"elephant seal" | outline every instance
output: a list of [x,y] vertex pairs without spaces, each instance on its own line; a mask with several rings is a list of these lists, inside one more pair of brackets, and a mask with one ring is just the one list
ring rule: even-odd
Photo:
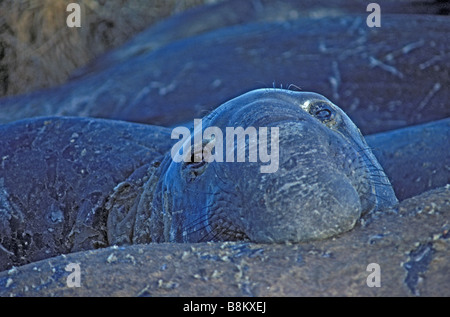
[[[277,89],[262,89],[247,93],[224,104],[204,118],[204,130],[213,126],[223,129],[234,126],[278,128],[279,163],[275,173],[260,173],[260,167],[266,163],[250,160],[231,162],[175,162],[171,156],[174,141],[168,128],[89,118],[43,118],[31,119],[0,126],[0,269],[24,264],[61,254],[118,244],[160,242],[188,242],[238,240],[248,240],[256,242],[297,242],[326,238],[351,229],[362,214],[395,206],[397,200],[389,181],[356,127],[343,111],[321,95]],[[274,150],[274,142],[268,150]]]
[[[297,242],[326,238],[351,229],[362,214],[395,206],[397,200],[388,179],[367,145],[359,130],[342,110],[319,94],[276,89],[259,89],[245,94],[222,105],[203,119],[203,126],[184,142],[183,148],[193,148],[185,154],[190,156],[189,160],[175,161],[172,155],[167,155],[157,168],[150,169],[147,183],[130,189],[133,182],[127,181],[117,188],[108,206],[108,244],[163,242],[191,242],[233,240],[248,240],[261,243],[274,242]],[[212,127],[224,131],[231,127],[253,128],[278,128],[279,165],[275,173],[261,173],[261,162],[250,161],[250,149],[243,161],[224,162],[207,159],[205,149],[212,139],[216,142],[217,134],[206,140],[201,139],[200,154],[202,160],[193,160],[196,155],[195,141],[200,133],[204,136],[206,129]],[[125,209],[122,196],[129,202],[133,192],[136,198]],[[239,146],[233,143],[232,149],[237,151]],[[258,143],[263,135],[258,131]],[[251,144],[250,135],[246,145]]]

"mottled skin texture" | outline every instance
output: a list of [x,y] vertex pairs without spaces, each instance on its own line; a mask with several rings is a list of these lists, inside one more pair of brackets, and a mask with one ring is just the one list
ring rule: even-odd
[[[248,156],[245,162],[174,162],[169,153],[157,168],[153,167],[148,170],[149,180],[138,192],[129,188],[140,188],[141,184],[135,182],[133,177],[119,186],[109,203],[108,240],[110,244],[160,242],[191,242],[247,239],[256,242],[294,242],[326,238],[351,229],[362,214],[395,206],[397,200],[387,178],[356,127],[343,111],[319,94],[274,89],[261,89],[243,95],[224,104],[203,119],[203,128],[215,126],[225,131],[227,127],[279,127],[279,170],[274,173],[260,173],[261,162],[249,162]],[[129,203],[132,192],[137,198],[124,209],[123,195]],[[192,135],[192,145],[196,136]]]
[[248,240],[260,242],[300,241],[325,238],[351,229],[361,214],[393,206],[397,201],[388,180],[368,148],[358,130],[342,111],[320,95],[275,89],[265,89],[248,93],[221,106],[204,119],[204,127],[215,125],[224,129],[228,126],[280,127],[278,172],[264,175],[259,172],[260,163],[222,163],[194,164],[173,162],[168,151],[174,141],[170,137],[170,129],[119,122],[91,119],[61,118],[33,119],[2,126],[0,178],[0,268],[23,264],[65,253],[117,244],[171,241],[186,242],[228,240]]
[[106,215],[103,209],[104,202],[115,186],[131,174],[166,152],[170,147],[170,131],[159,127],[138,125],[129,123],[85,118],[35,118],[0,126],[0,270],[12,265],[16,266],[61,254],[100,247],[107,245],[105,227]]

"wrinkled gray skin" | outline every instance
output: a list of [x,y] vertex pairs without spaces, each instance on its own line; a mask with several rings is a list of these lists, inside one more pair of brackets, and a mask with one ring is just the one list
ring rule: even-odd
[[260,167],[270,163],[249,162],[248,155],[245,162],[174,162],[169,153],[160,163],[154,164],[148,171],[148,181],[141,187],[141,178],[131,176],[129,180],[117,186],[107,205],[109,212],[107,229],[109,244],[145,243],[150,242],[192,242],[229,240],[250,240],[256,242],[296,242],[326,238],[350,230],[363,214],[392,207],[398,203],[388,179],[367,145],[359,130],[342,110],[320,95],[313,93],[273,89],[260,89],[245,94],[222,105],[203,119],[203,128],[215,126],[226,132],[226,127],[279,127],[279,169],[274,173],[260,173]]

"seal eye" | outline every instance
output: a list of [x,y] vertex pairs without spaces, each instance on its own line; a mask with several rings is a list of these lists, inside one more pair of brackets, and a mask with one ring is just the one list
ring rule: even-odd
[[191,159],[187,162],[183,162],[182,169],[182,173],[188,182],[191,182],[195,180],[198,176],[202,175],[208,165],[204,158],[200,161],[195,161],[195,154],[191,154]]
[[200,168],[206,164],[205,158],[203,156],[203,151],[198,152],[198,153],[194,151],[194,147],[192,146],[191,150],[191,154],[189,160],[185,161],[184,160],[183,168],[189,167],[191,169],[196,169]]
[[331,117],[331,111],[328,109],[323,109],[316,111],[315,116],[315,117],[322,121],[327,120],[329,120]]
[[194,145],[191,146],[191,154],[188,160],[183,162],[182,169],[183,174],[185,175],[188,181],[192,181],[203,173],[208,165],[211,152],[211,148],[214,144],[214,140],[204,140],[201,148],[196,151]]
[[185,165],[195,169],[195,168],[199,168],[205,165],[206,163],[206,162],[203,158],[199,161],[197,157],[196,153],[192,153],[190,160],[188,162],[184,162],[186,163]]
[[310,113],[312,115],[320,121],[325,123],[333,120],[335,116],[335,112],[333,108],[329,105],[325,103],[319,103],[311,106]]

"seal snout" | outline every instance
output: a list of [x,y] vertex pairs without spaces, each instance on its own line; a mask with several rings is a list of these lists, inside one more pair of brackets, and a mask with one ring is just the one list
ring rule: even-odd
[[[359,218],[362,210],[358,193],[347,179],[338,174],[329,173],[325,170],[321,173],[302,177],[300,173],[292,173],[280,178],[266,179],[261,186],[265,188],[261,196],[254,197],[249,203],[253,205],[252,211],[247,220],[246,233],[250,240],[261,243],[272,242],[299,242],[327,238],[351,229]],[[323,179],[324,177],[328,178],[326,182],[313,181]],[[265,203],[257,205],[254,200]]]
[[363,213],[392,205],[396,200],[388,180],[357,128],[344,112],[324,97],[317,94],[274,90],[269,89],[251,92],[223,104],[199,123],[194,120],[193,135],[188,128],[179,129],[181,134],[186,130],[187,137],[178,142],[180,146],[170,153],[187,152],[184,156],[177,154],[164,174],[165,191],[162,201],[163,212],[161,218],[166,227],[163,231],[168,232],[164,240],[190,242],[232,240],[250,240],[254,242],[299,242],[326,238],[351,230]]

